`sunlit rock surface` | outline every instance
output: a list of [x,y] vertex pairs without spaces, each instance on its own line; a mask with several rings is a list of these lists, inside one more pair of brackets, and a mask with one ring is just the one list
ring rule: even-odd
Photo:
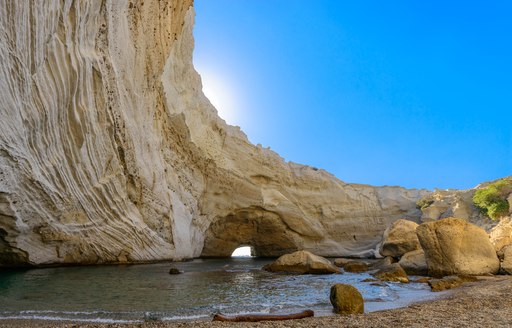
[[407,220],[400,219],[396,221],[389,227],[385,230],[382,243],[380,249],[380,254],[385,257],[390,256],[395,258],[399,258],[406,253],[416,250],[422,249],[416,234],[417,223]]
[[500,267],[500,262],[494,248],[489,239],[489,235],[481,228],[462,219],[456,218],[447,218],[440,220],[421,224],[416,230],[420,242],[423,250],[428,268],[429,275],[436,277],[441,277],[454,274],[473,275],[477,275],[496,274]]
[[373,255],[386,227],[400,217],[419,221],[421,213],[415,208],[415,201],[427,192],[396,187],[376,187],[344,183],[323,170],[286,162],[271,150],[251,145],[239,128],[226,125],[202,92],[201,81],[192,64],[194,10],[191,1],[122,0],[90,1],[26,1],[8,0],[0,3],[0,265],[24,264],[136,262],[171,259],[176,260],[200,256],[228,256],[241,244],[254,246],[257,255],[279,255],[298,249],[306,249],[323,256]]

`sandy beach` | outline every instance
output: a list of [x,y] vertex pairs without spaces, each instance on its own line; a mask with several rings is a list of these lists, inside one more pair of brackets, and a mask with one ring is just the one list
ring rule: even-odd
[[497,276],[495,277],[483,277],[481,281],[465,284],[440,299],[428,302],[416,303],[404,308],[374,312],[362,315],[321,317],[277,322],[239,323],[231,323],[200,321],[190,322],[150,322],[132,325],[114,324],[83,324],[79,323],[27,320],[0,321],[0,327],[90,327],[141,327],[145,328],[158,327],[178,327],[182,328],[195,327],[299,327],[309,328],[316,327],[322,328],[327,327],[475,327],[512,327],[512,276]]

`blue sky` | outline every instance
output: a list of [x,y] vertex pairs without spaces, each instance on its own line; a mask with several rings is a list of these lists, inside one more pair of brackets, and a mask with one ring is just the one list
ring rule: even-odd
[[412,188],[469,188],[483,182],[512,174],[512,1],[472,1],[458,2],[434,1],[388,1],[216,0],[195,0],[196,14],[194,64],[202,76],[205,92],[228,123],[240,126],[253,143],[269,146],[287,160],[325,169],[344,181],[377,185],[399,185]]

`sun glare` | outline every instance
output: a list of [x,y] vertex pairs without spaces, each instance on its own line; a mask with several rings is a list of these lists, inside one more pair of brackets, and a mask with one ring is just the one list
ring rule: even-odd
[[239,125],[239,118],[234,99],[233,92],[225,81],[226,80],[220,78],[216,75],[208,72],[203,72],[201,75],[203,87],[203,92],[217,110],[220,117],[225,120],[228,124],[235,125]]

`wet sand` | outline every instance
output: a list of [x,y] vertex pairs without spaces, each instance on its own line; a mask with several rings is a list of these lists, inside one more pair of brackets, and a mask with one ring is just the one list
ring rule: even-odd
[[277,322],[241,323],[209,322],[205,321],[187,322],[151,322],[127,325],[119,324],[91,324],[30,320],[12,320],[0,321],[0,327],[87,327],[91,328],[120,327],[140,327],[144,328],[177,327],[183,328],[202,327],[298,327],[308,328],[316,327],[320,328],[337,327],[440,327],[512,327],[512,276],[497,276],[495,277],[485,277],[480,281],[466,284],[452,291],[440,299],[432,301],[412,304],[404,308],[374,312],[362,315],[321,317]]

